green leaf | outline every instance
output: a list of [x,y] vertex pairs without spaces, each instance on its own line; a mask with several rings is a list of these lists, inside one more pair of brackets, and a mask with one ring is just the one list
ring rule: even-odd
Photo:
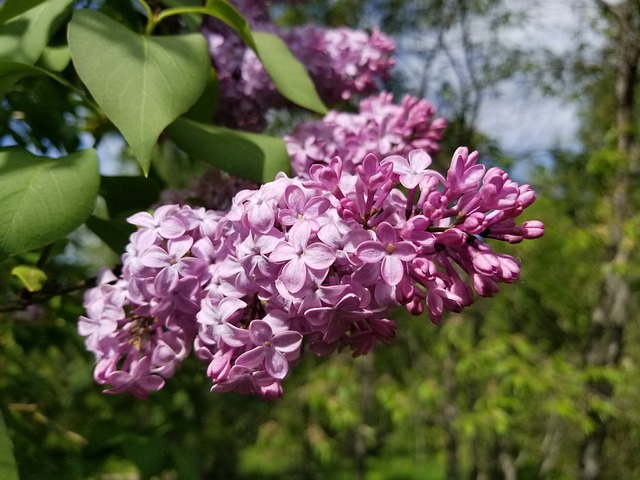
[[136,34],[110,18],[94,10],[77,10],[70,23],[68,35],[72,59],[79,76],[104,112],[120,131],[132,149],[144,173],[148,174],[153,149],[162,130],[195,103],[205,88],[210,68],[209,52],[204,38],[200,33],[176,36],[152,37]]
[[0,149],[0,238],[0,260],[16,254],[42,247],[68,234],[81,225],[93,210],[99,187],[98,160],[95,151],[91,149],[82,151],[56,159],[38,157],[18,148]]
[[47,0],[6,0],[3,7],[0,11],[0,25],[13,18],[37,6]]
[[0,477],[4,480],[19,480],[18,470],[16,462],[14,457],[12,443],[7,430],[2,413],[0,410]]
[[0,59],[11,60],[31,64],[35,63],[53,35],[62,24],[71,8],[73,0],[49,0],[34,8],[30,9],[24,13],[13,18],[0,27]]
[[106,201],[109,214],[111,218],[149,208],[150,205],[158,200],[161,189],[157,182],[149,178],[126,176],[103,176],[101,179],[100,194]]
[[66,69],[70,62],[71,58],[69,47],[66,45],[54,46],[49,46],[45,47],[39,60],[38,65],[47,70],[55,72],[61,72]]
[[168,127],[166,132],[174,141],[178,147],[194,158],[208,163],[235,176],[262,183],[272,180],[279,171],[290,173],[290,160],[284,142],[279,138],[228,129],[199,123],[184,118],[180,118]]
[[196,102],[183,116],[187,118],[205,123],[210,123],[214,117],[219,101],[219,84],[217,75],[213,67],[210,71],[206,87],[201,96]]
[[303,65],[295,58],[286,45],[279,37],[270,33],[253,31],[256,47],[256,51],[267,72],[281,94],[286,98],[298,105],[321,114],[327,114],[327,108],[318,95],[314,85]]
[[11,270],[11,274],[19,278],[25,288],[30,292],[36,292],[41,290],[47,281],[47,274],[34,265],[17,265]]
[[254,41],[254,37],[246,20],[227,0],[207,0],[205,7],[205,13],[215,17],[227,24],[237,33],[246,45],[255,50],[257,49]]
[[[174,8],[185,7],[201,7],[202,5],[201,0],[164,0],[163,2],[166,6]],[[195,14],[183,14],[182,17],[184,21],[188,28],[192,31],[196,31],[199,29],[202,22],[202,16]]]
[[74,90],[74,87],[63,79],[42,68],[28,64],[10,61],[0,60],[0,98],[19,80],[24,77],[41,75],[50,77],[60,83]]
[[136,229],[134,226],[126,222],[124,218],[120,218],[108,220],[102,219],[92,215],[86,222],[87,227],[95,234],[112,250],[119,255],[123,253],[127,244],[129,243],[129,237]]

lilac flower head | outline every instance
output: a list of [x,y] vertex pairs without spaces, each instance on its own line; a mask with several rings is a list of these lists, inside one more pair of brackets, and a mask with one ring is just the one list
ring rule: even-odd
[[[313,171],[313,164],[326,164],[337,155],[343,161],[342,169],[352,174],[368,154],[373,154],[380,159],[394,155],[417,168],[419,164],[426,162],[429,155],[439,152],[439,140],[446,125],[443,119],[434,119],[435,110],[429,102],[406,95],[400,104],[395,104],[390,93],[383,92],[378,95],[366,98],[360,102],[360,110],[357,114],[331,111],[320,121],[305,122],[298,124],[291,135],[285,137],[293,168],[297,175],[307,178]],[[410,154],[412,150],[423,151],[423,154]]]
[[[233,4],[245,17],[253,30],[264,31],[279,35],[306,68],[322,99],[331,103],[348,99],[352,96],[374,93],[379,90],[382,82],[387,80],[394,61],[392,54],[395,48],[393,40],[376,30],[370,33],[346,28],[322,28],[310,25],[295,28],[288,32],[281,32],[270,19],[266,2],[258,2],[247,0],[233,0]],[[218,74],[221,99],[215,121],[226,125],[252,131],[262,131],[266,125],[265,113],[268,109],[287,106],[286,100],[278,93],[255,53],[246,47],[235,33],[226,25],[215,19],[207,19],[203,27],[203,32],[208,41],[213,64]]]
[[138,226],[123,257],[122,275],[102,274],[99,284],[85,295],[86,315],[80,318],[78,329],[96,360],[94,379],[111,393],[129,392],[142,398],[161,388],[191,352],[204,363],[214,392],[236,391],[272,399],[282,394],[282,385],[301,353],[303,341],[318,356],[350,348],[354,356],[365,354],[379,343],[390,343],[398,327],[388,316],[392,309],[403,305],[411,314],[428,316],[434,324],[441,322],[445,312],[458,312],[475,302],[475,295],[494,296],[503,283],[513,283],[520,275],[519,261],[507,254],[494,252],[489,242],[499,240],[514,243],[543,236],[544,226],[534,219],[518,225],[516,218],[536,199],[529,185],[519,185],[500,169],[480,166],[477,153],[458,148],[446,176],[430,170],[430,157],[426,151],[412,149],[405,155],[397,153],[378,159],[378,153],[367,152],[357,163],[337,157],[313,165],[305,178],[289,178],[281,174],[256,190],[238,191],[225,212],[173,205],[129,217]]

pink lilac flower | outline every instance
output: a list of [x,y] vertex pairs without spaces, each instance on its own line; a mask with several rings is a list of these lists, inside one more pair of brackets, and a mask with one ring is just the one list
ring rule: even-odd
[[[384,92],[361,100],[359,113],[349,113],[332,110],[322,120],[298,123],[292,134],[285,137],[294,172],[299,176],[308,177],[311,173],[311,167],[316,164],[326,164],[337,156],[341,158],[343,163],[342,168],[352,174],[368,154],[372,153],[380,159],[394,155],[408,164],[404,167],[399,165],[395,168],[404,169],[404,182],[409,181],[410,175],[415,169],[422,168],[426,169],[430,163],[429,155],[439,152],[439,143],[447,123],[442,118],[435,118],[435,109],[429,102],[406,95],[399,104],[394,104],[391,93]],[[405,158],[413,151],[423,151],[415,157]],[[413,175],[413,179],[419,178]]]
[[494,296],[502,283],[512,283],[520,276],[520,263],[510,255],[493,252],[489,242],[496,239],[512,243],[543,236],[545,226],[533,219],[517,225],[516,219],[536,199],[529,185],[519,185],[499,168],[484,169],[478,162],[478,154],[459,147],[445,176],[429,169],[430,160],[426,151],[410,151],[407,156],[396,154],[380,159],[371,152],[349,172],[342,158],[314,164],[306,178],[289,178],[281,174],[258,190],[238,191],[224,212],[175,205],[162,207],[152,214],[135,214],[129,219],[140,226],[122,258],[122,275],[103,273],[97,286],[85,294],[86,315],[80,318],[78,328],[96,359],[94,379],[111,393],[130,392],[142,398],[161,388],[191,353],[204,364],[214,392],[236,391],[272,399],[282,394],[282,384],[301,354],[304,342],[315,355],[326,355],[349,348],[354,356],[366,354],[379,343],[390,343],[399,327],[389,316],[392,309],[403,306],[411,313],[439,323],[446,312],[458,312],[475,302],[475,295]]
[[[253,30],[270,32],[280,36],[306,68],[322,98],[329,103],[346,100],[355,95],[364,95],[376,92],[388,78],[394,62],[392,54],[395,48],[393,41],[377,30],[368,33],[364,31],[345,28],[322,28],[310,25],[295,28],[287,32],[281,32],[270,19],[266,2],[243,0],[233,0],[233,4],[245,17]],[[203,27],[203,32],[208,41],[212,62],[217,72],[220,89],[219,109],[215,121],[231,127],[260,132],[266,125],[266,112],[272,108],[279,108],[289,105],[276,89],[255,53],[246,47],[232,29],[216,19],[207,19]]]

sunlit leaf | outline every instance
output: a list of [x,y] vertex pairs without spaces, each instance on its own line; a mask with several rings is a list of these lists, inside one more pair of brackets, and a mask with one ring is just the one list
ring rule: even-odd
[[69,44],[74,65],[80,77],[104,112],[120,131],[132,149],[144,173],[148,173],[152,151],[162,130],[195,103],[205,88],[210,68],[210,62],[206,41],[201,34],[192,34],[176,36],[152,37],[136,34],[110,18],[96,11],[88,10],[77,10],[69,26]]
[[91,149],[82,151],[57,159],[38,157],[18,148],[0,149],[0,242],[0,260],[16,254],[44,246],[66,235],[81,225],[93,210],[99,187],[98,160],[95,151]]
[[22,283],[25,288],[30,292],[36,292],[41,290],[47,281],[47,274],[34,265],[17,265],[11,270],[11,274],[17,277]]
[[[6,22],[5,24],[0,26],[0,59],[9,60],[31,64],[35,63],[57,29],[61,26],[72,6],[74,0],[49,0],[39,5],[30,9]],[[17,0],[21,2],[26,0]]]
[[239,131],[204,124],[181,118],[167,128],[167,133],[181,149],[194,158],[208,163],[232,175],[261,183],[273,180],[276,174],[281,171],[288,173],[290,169],[290,160],[284,142],[279,138]]
[[321,114],[325,114],[328,110],[318,95],[314,85],[303,65],[295,58],[286,45],[279,37],[271,33],[254,31],[253,36],[256,46],[256,51],[266,70],[279,91],[283,96],[296,104]]

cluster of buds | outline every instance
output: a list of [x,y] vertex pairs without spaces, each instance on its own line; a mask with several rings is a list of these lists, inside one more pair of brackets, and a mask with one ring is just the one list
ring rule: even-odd
[[268,399],[282,394],[282,383],[305,346],[318,356],[349,348],[355,356],[366,354],[379,342],[387,343],[395,336],[397,324],[388,317],[392,309],[403,306],[414,315],[426,315],[437,324],[445,311],[457,312],[474,302],[475,295],[492,296],[501,284],[516,281],[521,268],[513,257],[493,252],[486,240],[495,239],[515,243],[543,235],[543,223],[532,220],[517,226],[515,220],[536,198],[529,186],[517,184],[502,170],[477,164],[478,154],[461,147],[455,152],[446,176],[430,169],[431,157],[423,150],[413,150],[406,156],[392,155],[382,159],[370,153],[349,173],[338,156],[329,163],[312,165],[306,178],[289,178],[283,175],[257,189],[237,192],[227,212],[173,205],[162,206],[152,214],[141,212],[128,220],[138,226],[124,255],[121,276],[105,272],[98,286],[87,292],[85,300],[87,315],[80,318],[79,329],[96,358],[95,379],[113,393],[128,391],[142,397],[161,388],[190,352],[206,363],[213,391],[258,394]]

